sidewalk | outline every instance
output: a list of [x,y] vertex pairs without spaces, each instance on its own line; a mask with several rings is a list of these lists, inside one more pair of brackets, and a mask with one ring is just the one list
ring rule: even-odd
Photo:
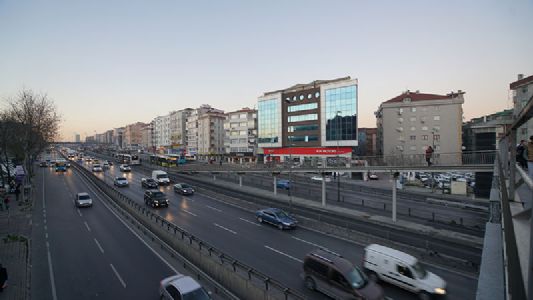
[[0,299],[9,299],[22,300],[30,298],[30,264],[29,264],[31,228],[32,207],[31,202],[19,205],[15,199],[15,195],[9,194],[9,211],[5,210],[0,211],[0,262],[7,269],[8,275],[8,286],[0,295]]

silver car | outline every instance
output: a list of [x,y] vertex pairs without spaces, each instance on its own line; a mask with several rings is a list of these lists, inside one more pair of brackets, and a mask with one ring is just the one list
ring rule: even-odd
[[168,300],[186,299],[207,300],[212,299],[207,291],[191,277],[182,274],[178,274],[164,279],[160,283],[160,299],[170,299]]
[[114,181],[114,185],[118,187],[125,187],[129,185],[129,184],[128,180],[124,177],[115,177]]
[[89,195],[88,193],[82,192],[81,193],[77,193],[75,197],[75,205],[78,207],[88,207],[92,206],[92,200]]

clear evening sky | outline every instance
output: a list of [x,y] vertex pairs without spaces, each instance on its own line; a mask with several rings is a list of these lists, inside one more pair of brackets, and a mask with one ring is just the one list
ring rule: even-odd
[[466,91],[464,109],[465,120],[512,107],[508,86],[518,74],[533,75],[533,2],[529,0],[491,1],[295,1],[36,1],[0,0],[0,99],[12,97],[23,88],[46,94],[53,99],[64,119],[61,130],[63,139],[72,141],[74,132],[90,135],[138,121],[147,122],[172,110],[198,106],[204,103],[228,111],[255,106],[257,99],[262,93],[318,79],[330,79],[347,76],[359,79],[359,127],[376,127],[374,113],[380,104],[407,89],[440,94],[461,90]]

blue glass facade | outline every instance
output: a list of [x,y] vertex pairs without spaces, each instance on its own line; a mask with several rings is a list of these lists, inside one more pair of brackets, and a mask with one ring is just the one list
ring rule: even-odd
[[349,86],[334,88],[325,90],[325,94],[323,98],[325,102],[326,134],[326,141],[334,141],[357,140],[357,85],[351,85]]
[[278,104],[279,100],[277,99],[269,99],[271,100],[260,101],[258,104],[258,143],[276,143],[280,140],[281,134],[280,129],[278,125],[280,123],[281,113],[279,110]]

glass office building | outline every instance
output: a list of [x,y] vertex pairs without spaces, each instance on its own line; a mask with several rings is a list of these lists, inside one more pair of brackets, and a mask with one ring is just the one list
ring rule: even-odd
[[357,86],[355,85],[326,89],[324,98],[325,104],[325,111],[324,115],[326,119],[326,126],[325,131],[326,141],[338,141],[357,140]]
[[281,112],[279,108],[279,99],[275,98],[261,101],[258,104],[258,143],[278,143],[281,139],[281,134],[279,126],[280,121],[281,117]]

